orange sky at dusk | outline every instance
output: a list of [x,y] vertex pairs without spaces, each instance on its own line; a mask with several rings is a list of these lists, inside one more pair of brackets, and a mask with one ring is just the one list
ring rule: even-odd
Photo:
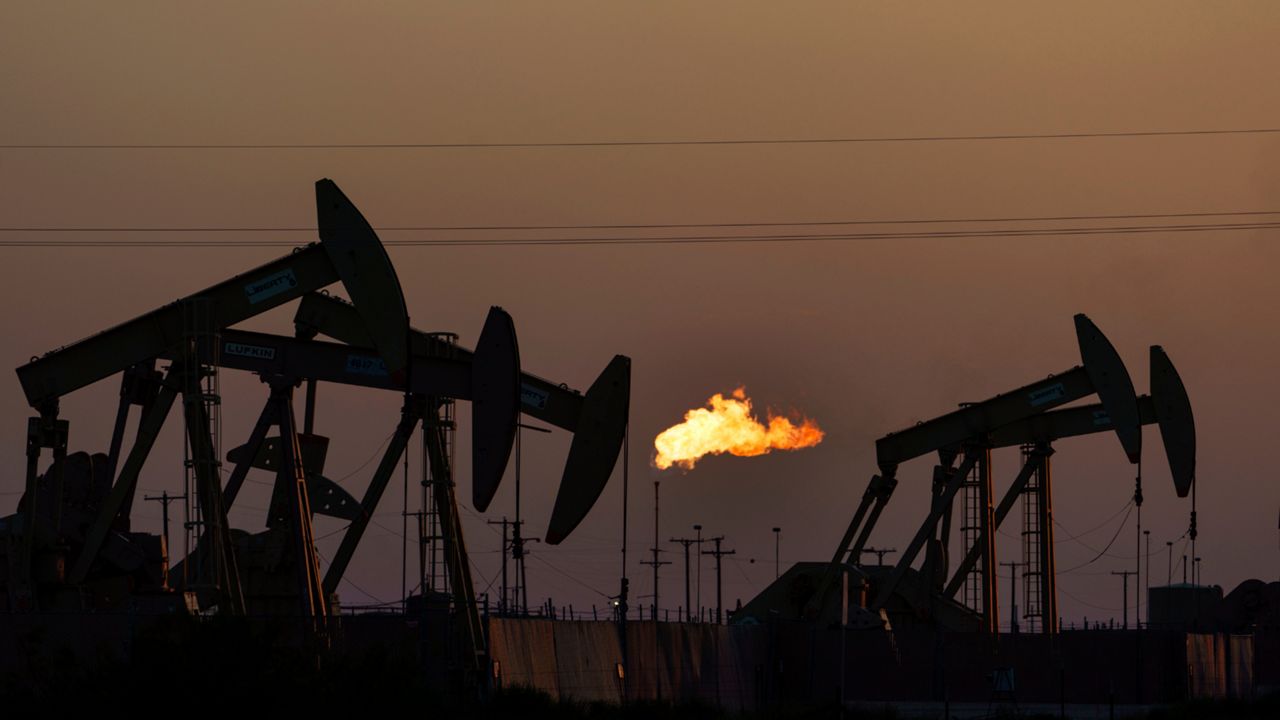
[[[478,143],[698,139],[896,137],[1280,127],[1279,8],[1273,3],[928,4],[716,2],[692,3],[218,3],[187,12],[171,4],[13,3],[0,10],[0,144]],[[1147,389],[1147,346],[1162,344],[1181,372],[1197,414],[1203,580],[1230,588],[1247,577],[1275,578],[1279,493],[1272,449],[1280,420],[1279,247],[1275,229],[1226,232],[696,245],[390,248],[416,327],[454,331],[473,344],[490,304],[514,315],[526,370],[584,389],[616,352],[633,357],[631,555],[634,594],[651,593],[648,568],[633,564],[652,541],[652,480],[662,480],[663,539],[699,523],[738,551],[725,571],[725,597],[747,601],[773,577],[773,526],[783,527],[783,561],[828,559],[871,475],[876,437],[1079,363],[1071,315],[1086,312],[1118,347],[1140,392]],[[314,225],[313,181],[333,177],[375,226],[647,224],[1023,217],[1280,210],[1280,134],[779,145],[546,148],[187,150],[0,149],[0,227],[293,227]],[[7,368],[285,253],[284,248],[0,248],[0,331]],[[821,444],[798,453],[706,457],[690,472],[652,468],[652,437],[713,395],[746,385],[758,407],[799,408],[827,433]],[[1062,539],[1102,524],[1130,499],[1134,472],[1113,436],[1059,442],[1054,460],[1059,568],[1082,564],[1108,541],[1115,523],[1072,542]],[[575,535],[558,548],[534,546],[530,595],[585,607],[616,591],[620,487],[614,483]],[[359,497],[373,465],[357,472],[396,426],[399,397],[322,387],[316,429],[332,437],[327,473]],[[397,479],[350,570],[345,604],[399,597],[400,489]],[[1132,567],[1131,525],[1106,558],[1060,580],[1065,619],[1119,615],[1120,583],[1107,572]],[[534,535],[544,531],[569,438],[558,434],[525,436],[523,507]],[[1155,549],[1184,532],[1189,504],[1175,498],[1155,428],[1146,430],[1144,521]],[[21,490],[27,408],[15,375],[0,387],[0,514],[11,513]],[[903,465],[900,485],[872,543],[903,548],[926,511],[931,460]],[[64,399],[73,450],[106,451],[118,386],[106,381]],[[224,375],[224,450],[246,438],[266,393],[259,381]],[[496,573],[499,538],[482,520],[513,512],[509,483],[484,517],[465,515],[480,591]],[[172,418],[140,481],[147,492],[181,487],[179,422]],[[232,522],[260,528],[270,488],[247,487]],[[292,308],[254,319],[249,328],[289,334]],[[0,240],[103,239],[99,234],[0,232]],[[996,453],[997,493],[1016,473],[1016,452]],[[663,605],[674,608],[680,565],[667,567]],[[310,235],[250,233],[223,239],[309,241]],[[1018,555],[1015,525],[999,538],[1003,558]],[[159,509],[147,502],[138,524],[159,531]],[[1154,555],[1151,582],[1164,582],[1166,555]],[[542,563],[571,571],[584,585],[568,583]],[[318,519],[318,536],[342,526],[339,520]],[[198,240],[182,232],[149,239]]]

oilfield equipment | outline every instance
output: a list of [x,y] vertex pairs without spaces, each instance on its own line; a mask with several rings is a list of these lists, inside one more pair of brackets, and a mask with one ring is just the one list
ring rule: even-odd
[[[16,513],[0,520],[4,609],[10,612],[141,611],[300,616],[310,632],[323,637],[336,610],[339,583],[417,426],[422,424],[424,507],[418,518],[434,527],[419,534],[420,556],[439,553],[443,582],[432,590],[457,616],[466,665],[476,666],[483,640],[453,481],[453,402],[471,402],[473,504],[483,512],[496,494],[507,466],[521,412],[574,433],[545,540],[557,545],[584,519],[603,490],[622,449],[629,409],[630,359],[616,355],[585,394],[521,371],[514,321],[502,308],[491,307],[475,350],[460,347],[453,336],[411,329],[399,279],[374,230],[333,181],[316,182],[319,242],[73,344],[35,358],[16,370],[29,403],[39,413],[28,422],[25,490]],[[323,474],[330,439],[315,431],[318,382],[403,393],[400,419],[360,502]],[[140,474],[177,397],[182,396],[189,503],[196,540],[183,559],[170,567],[166,538],[130,531],[130,516]],[[118,373],[122,384],[108,453],[68,453],[69,422],[58,415],[62,396]],[[267,387],[265,403],[246,443],[226,453],[233,468],[223,483],[220,372],[225,369],[255,373]],[[252,468],[276,474],[264,532],[232,530],[226,517]],[[232,329],[234,325],[293,300],[300,300],[292,337]],[[312,530],[313,514],[349,521],[335,555],[323,571]],[[134,405],[141,407],[134,443],[124,454],[125,426]],[[301,426],[294,414],[294,391],[305,385],[305,409]],[[318,292],[340,281],[350,303]],[[53,462],[42,474],[38,465],[44,449],[52,450]]]
[[[1133,502],[1141,508],[1141,426],[1158,425],[1178,497],[1192,496],[1190,536],[1194,541],[1195,430],[1190,401],[1176,369],[1160,345],[1150,347],[1150,394],[1138,396],[1117,351],[1094,323],[1081,313],[1074,320],[1082,364],[981,402],[964,404],[957,410],[880,438],[876,444],[879,473],[873,476],[830,562],[798,563],[738,613],[745,622],[762,621],[769,613],[785,618],[833,622],[843,617],[847,626],[869,628],[921,622],[955,630],[998,633],[998,567],[995,533],[1020,499],[1023,507],[1024,617],[1028,628],[1051,634],[1059,631],[1054,553],[1051,460],[1056,440],[1101,432],[1114,432],[1131,463],[1139,467]],[[893,565],[862,563],[874,526],[897,486],[897,468],[901,463],[937,452],[930,504],[923,522]],[[993,489],[992,449],[1020,447],[1023,465],[998,503]],[[961,495],[959,563],[950,562],[956,495]],[[1096,394],[1099,403],[1054,410]],[[925,555],[918,569],[912,566],[923,549]]]

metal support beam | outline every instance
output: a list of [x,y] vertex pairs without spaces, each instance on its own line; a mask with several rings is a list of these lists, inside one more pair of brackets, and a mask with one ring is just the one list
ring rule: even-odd
[[[824,572],[815,592],[802,611],[802,617],[814,618],[820,610],[823,599],[836,578],[841,572],[841,566],[846,562],[856,563],[873,527],[897,484],[896,479],[892,476],[873,475],[864,493],[852,520],[835,553],[829,566]],[[855,541],[851,549],[850,541]]]
[[864,492],[853,517],[844,535],[841,540],[831,561],[833,565],[838,565],[844,562],[849,553],[849,548],[862,524],[865,516],[872,505],[875,501],[878,485],[881,479],[880,475],[875,475]]
[[120,395],[108,455],[108,462],[107,475],[114,480],[118,466],[118,462],[121,451],[130,408],[132,404],[128,394],[129,380],[127,374],[122,378]]
[[[479,673],[485,649],[484,631],[476,602],[468,557],[456,500],[455,483],[447,480],[453,477],[444,442],[444,427],[438,422],[424,423],[427,454],[435,478],[442,478],[432,483],[444,544],[444,553],[456,610],[460,616],[462,658],[465,670],[471,673]],[[438,417],[438,403],[430,402],[432,417]]]
[[[1039,454],[1023,465],[1023,466],[1005,494],[995,512],[994,526],[997,530],[1025,488],[1033,473],[1037,472]],[[943,592],[946,597],[953,597],[963,584],[965,578],[980,559],[984,539],[980,538],[973,547],[968,548],[967,553],[948,582]]]
[[247,476],[248,471],[252,468],[254,459],[258,456],[262,445],[271,426],[277,423],[277,407],[273,397],[269,397],[264,406],[245,446],[247,452],[242,456],[229,477],[224,491],[223,498],[225,509],[229,512]]
[[850,551],[850,561],[856,563],[867,543],[871,533],[878,521],[879,517],[889,501],[897,485],[896,476],[891,475],[880,476],[874,503],[867,520]]
[[[948,503],[942,516],[940,529],[938,534],[939,542],[939,565],[937,578],[945,578],[949,570],[949,553],[954,511],[954,503]],[[955,453],[942,453],[944,457],[941,463],[935,467],[934,492],[940,495],[945,486],[956,457]]]
[[292,385],[285,380],[273,383],[271,396],[281,433],[281,462],[277,478],[278,485],[286,495],[290,516],[290,523],[301,615],[312,632],[323,635],[327,627],[328,602],[321,584],[319,562],[315,547],[311,521],[312,516],[292,405]]
[[212,571],[211,579],[219,595],[220,611],[232,615],[243,615],[246,611],[244,599],[218,474],[218,460],[215,456],[209,416],[204,401],[197,369],[184,370],[185,377],[183,399],[185,414],[204,532],[204,549],[207,554],[205,568]]
[[324,576],[323,587],[326,595],[334,593],[346,570],[406,447],[408,441],[422,416],[422,404],[419,398],[407,396],[401,412],[401,418],[361,502],[361,513],[349,526]]
[[968,474],[979,460],[986,448],[971,448],[966,450],[965,458],[947,485],[943,492],[934,502],[930,513],[915,535],[887,580],[880,588],[875,599],[870,608],[873,612],[877,612],[884,607],[928,538],[934,533],[938,522]]

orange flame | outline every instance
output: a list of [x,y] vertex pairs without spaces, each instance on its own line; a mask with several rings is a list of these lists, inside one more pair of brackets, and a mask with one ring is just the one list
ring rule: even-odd
[[729,454],[744,457],[766,454],[775,449],[792,450],[816,446],[824,437],[824,433],[813,420],[804,418],[798,427],[786,418],[769,415],[767,426],[753,416],[751,400],[747,398],[743,387],[738,387],[728,399],[718,392],[708,400],[709,408],[699,408],[688,411],[683,422],[667,429],[658,435],[654,442],[657,453],[654,463],[660,469],[669,469],[673,464],[691,470],[700,458],[708,454]]

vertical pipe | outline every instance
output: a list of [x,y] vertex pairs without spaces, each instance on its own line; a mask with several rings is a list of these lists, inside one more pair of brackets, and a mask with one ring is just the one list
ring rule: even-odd
[[29,610],[38,610],[37,596],[33,576],[33,559],[38,506],[38,466],[41,447],[38,422],[40,418],[29,418],[28,428],[25,481],[23,531],[19,556],[18,579],[21,584],[21,593],[19,603],[25,601]]
[[[511,604],[518,607],[522,584],[521,569],[523,565],[523,549],[519,544],[521,516],[522,443],[523,425],[521,421],[523,415],[518,412],[515,440],[515,517],[512,536],[511,553],[516,562],[515,573],[516,584],[515,591],[510,600]],[[504,546],[504,605],[507,591],[505,581],[506,555]],[[504,538],[506,528],[504,523]]]
[[[403,486],[402,497],[402,534],[401,539],[402,561],[402,578],[401,609],[402,613],[407,611],[407,552],[408,508],[409,466],[409,452],[403,452],[402,473]],[[427,432],[427,423],[424,422],[423,432]],[[410,397],[406,394],[406,400]],[[406,439],[406,449],[408,440]]]
[[700,523],[693,526],[697,533],[696,542],[699,549],[696,555],[697,559],[696,574],[696,588],[695,597],[698,610],[699,621],[701,621],[702,608],[701,599],[701,557],[702,553],[701,546],[703,542],[702,537],[702,527]]
[[1054,541],[1054,524],[1052,507],[1051,462],[1052,448],[1045,443],[1035,449],[1039,456],[1037,471],[1037,487],[1041,534],[1040,552],[1041,588],[1041,627],[1044,634],[1054,635],[1060,631],[1060,625],[1056,602],[1056,575]]
[[690,573],[689,550],[691,543],[687,541],[682,543],[684,547],[684,572],[685,586],[684,609],[684,618],[687,623],[690,619],[689,611],[691,607],[690,602]]
[[501,551],[502,561],[502,599],[500,603],[500,610],[504,615],[508,614],[511,598],[509,591],[508,578],[508,521],[504,516],[501,522],[502,532],[502,547]]
[[716,580],[716,624],[720,624],[722,617],[722,599],[721,546],[721,537],[715,538]]
[[660,606],[659,593],[659,552],[658,548],[659,536],[659,481],[655,479],[654,484],[655,497],[654,512],[654,534],[653,557],[653,605],[655,609]]
[[994,510],[992,502],[993,491],[991,463],[991,450],[988,446],[979,449],[978,471],[979,475],[979,503],[981,515],[980,524],[980,536],[983,542],[982,559],[982,582],[983,624],[985,633],[998,634],[997,559],[994,536],[995,532]]
[[624,430],[622,479],[622,537],[621,558],[622,562],[618,601],[618,617],[621,623],[625,623],[628,604],[629,580],[627,576],[628,514],[629,484],[629,420]]
[[1147,624],[1150,625],[1150,603],[1149,599],[1150,581],[1150,530],[1144,531],[1145,541],[1145,549],[1146,561],[1144,584],[1145,588],[1144,599],[1146,601],[1147,617]]

